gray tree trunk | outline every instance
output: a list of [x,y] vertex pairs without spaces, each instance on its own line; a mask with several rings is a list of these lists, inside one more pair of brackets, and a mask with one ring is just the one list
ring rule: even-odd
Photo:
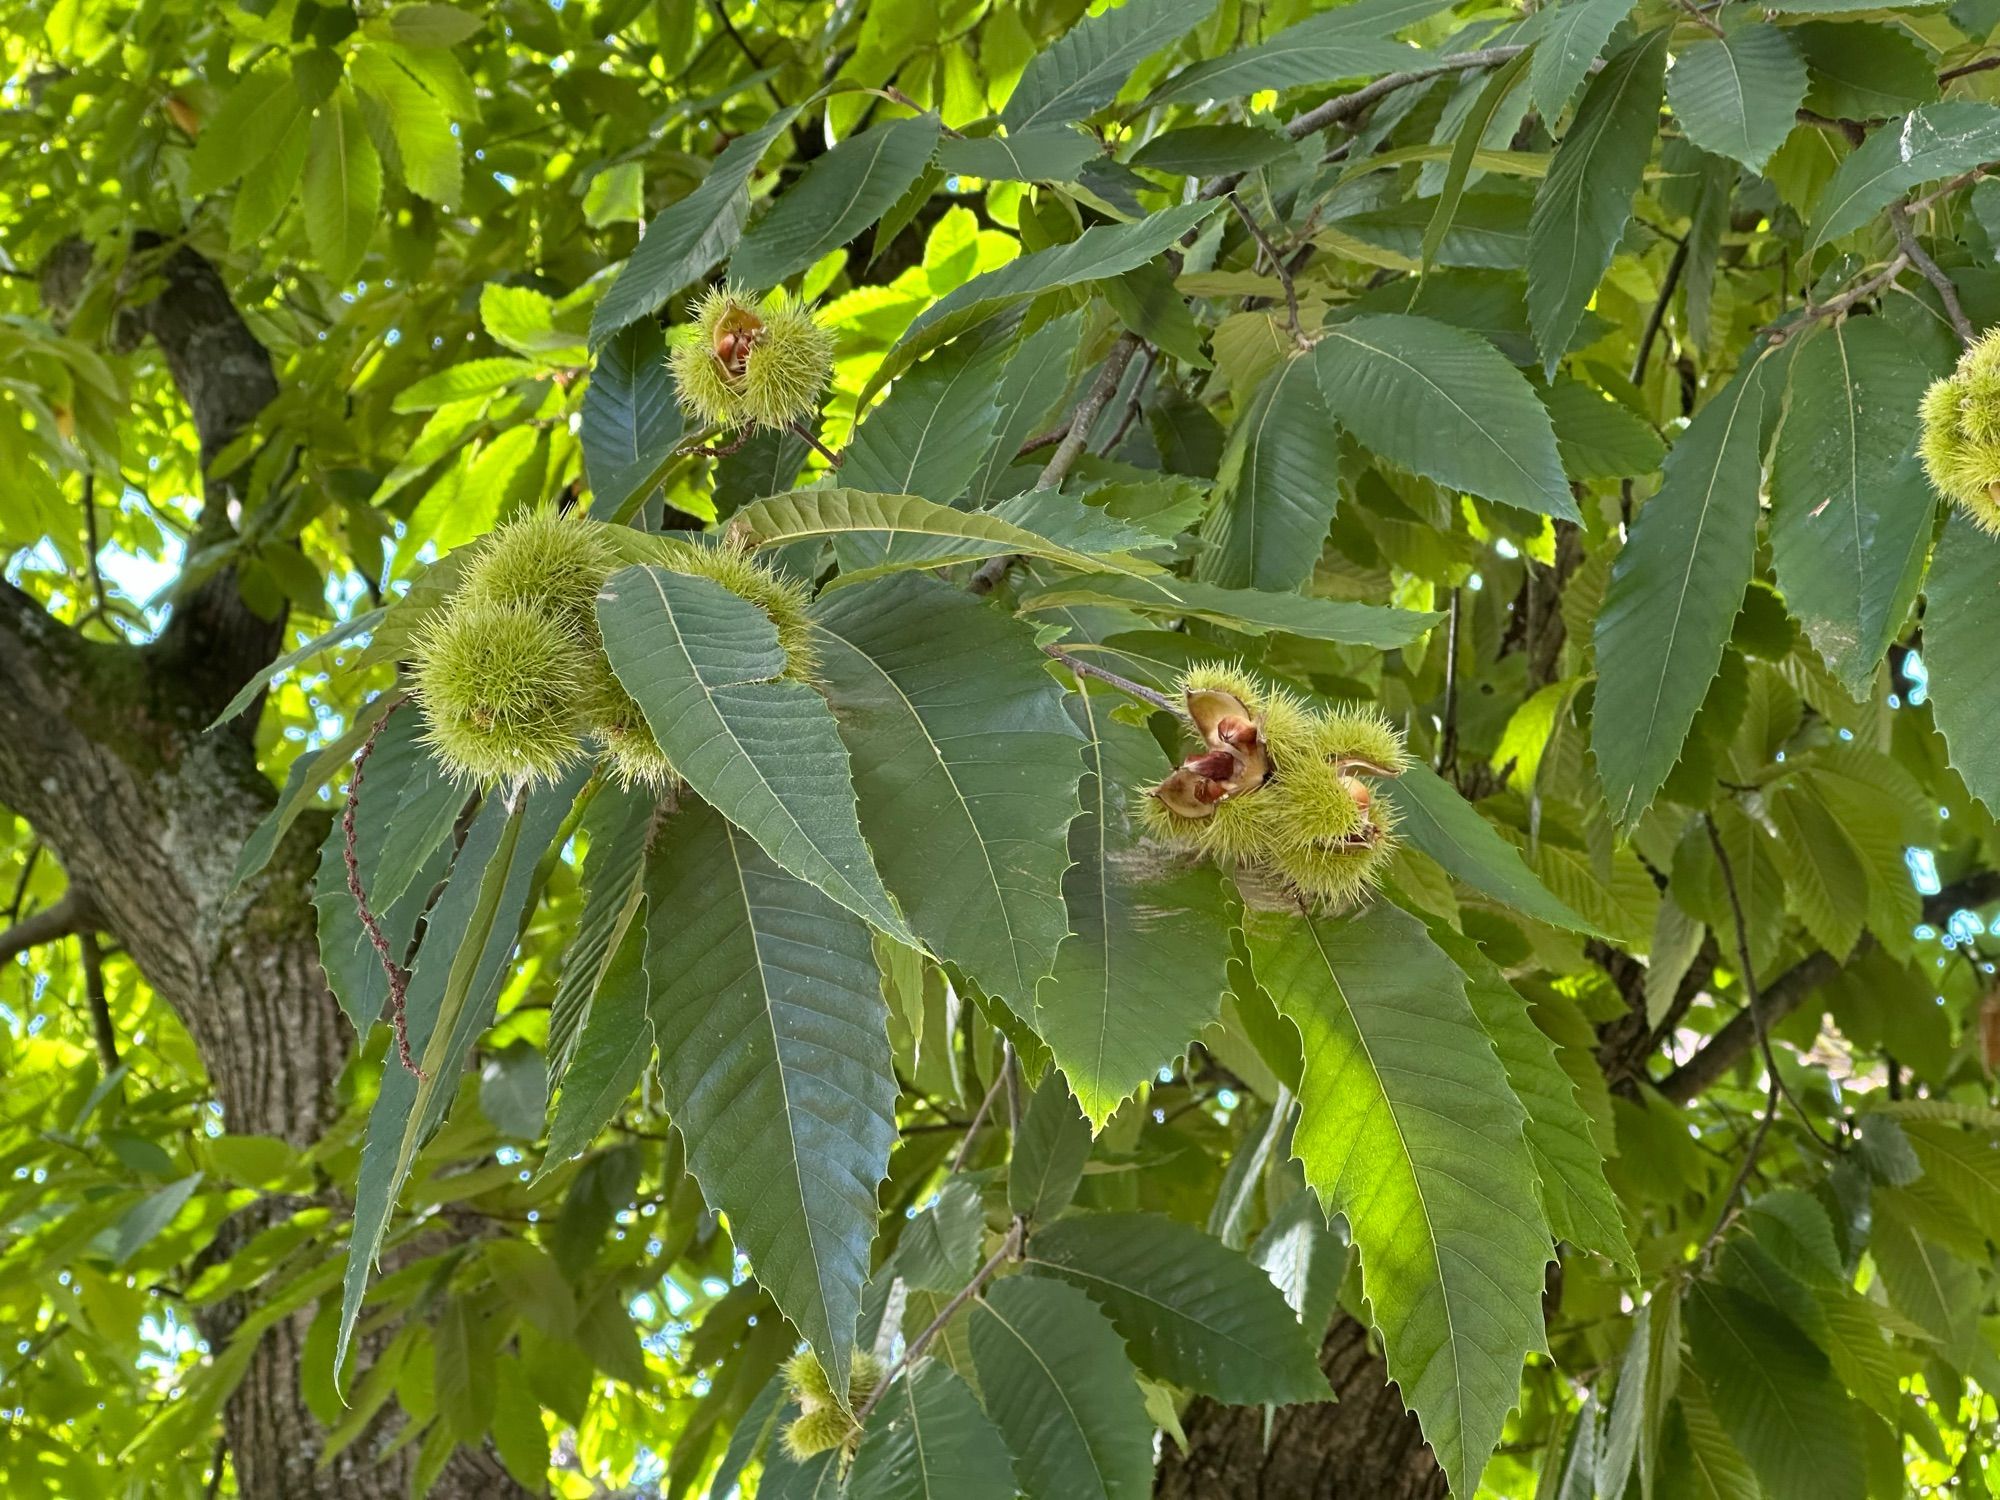
[[[226,569],[176,601],[170,623],[154,643],[135,647],[87,641],[46,615],[28,595],[0,579],[0,800],[26,819],[67,871],[78,930],[111,932],[149,983],[177,1012],[194,1040],[231,1132],[268,1134],[300,1146],[315,1142],[339,1112],[332,1089],[355,1041],[319,969],[310,889],[326,815],[301,818],[263,872],[235,891],[231,879],[243,844],[277,798],[255,761],[254,713],[210,734],[204,727],[238,686],[276,654],[283,623],[254,615]],[[417,1445],[377,1461],[399,1418],[387,1418],[321,1470],[322,1431],[299,1391],[309,1308],[265,1332],[224,1415],[225,1436],[240,1493],[252,1500],[388,1500],[408,1494]],[[205,469],[279,392],[269,357],[242,320],[212,265],[184,247],[153,267],[163,286],[154,301],[120,315],[118,337],[156,340],[195,419]],[[450,1500],[521,1495],[490,1455],[459,1452],[430,1493]],[[87,249],[63,249],[44,271],[45,294],[58,314],[72,302],[90,268]],[[208,475],[196,546],[228,536],[233,488],[227,476]],[[218,1349],[233,1333],[241,1312],[225,1304],[201,1320],[204,1333]],[[229,1239],[245,1238],[261,1224],[231,1221]],[[267,1219],[282,1215],[283,1204],[260,1204]],[[161,253],[142,238],[134,256]],[[362,1366],[381,1339],[358,1351]]]

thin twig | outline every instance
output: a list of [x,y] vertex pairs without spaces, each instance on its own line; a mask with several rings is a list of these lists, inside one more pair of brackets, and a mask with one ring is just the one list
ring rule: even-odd
[[1445,673],[1445,698],[1442,724],[1435,768],[1439,775],[1454,779],[1458,734],[1458,664],[1461,606],[1461,591],[1454,587],[1450,597],[1447,630]]
[[2000,56],[1991,56],[1954,67],[1940,72],[1937,76],[1939,84],[1943,85],[1961,77],[2000,68]]
[[[1074,411],[1066,433],[1032,488],[1036,492],[1059,488],[1085,448],[1092,427],[1117,390],[1141,340],[1127,332],[1114,345],[1092,387]],[[1003,554],[982,564],[968,584],[968,591],[978,595],[988,595],[1018,560],[1015,554]]]
[[1717,37],[1724,37],[1726,34],[1722,26],[1707,15],[1690,0],[1676,0],[1677,5],[1694,21]]
[[862,1426],[899,1375],[912,1366],[961,1307],[978,1294],[1006,1262],[1019,1254],[1025,1234],[1025,1220],[1016,1216],[1000,1246],[977,1272],[969,1283],[949,1300],[929,1325],[907,1344],[904,1352],[855,1413],[856,1427]]
[[1293,276],[1284,258],[1232,189],[1227,195],[1227,200],[1271,265],[1281,284],[1287,308],[1289,329],[1295,342],[1304,344],[1304,335]]
[[794,421],[791,425],[791,431],[805,441],[834,468],[838,468],[842,465],[843,457],[823,444],[817,436],[800,422]]
[[95,915],[91,904],[76,887],[72,886],[53,904],[24,918],[0,934],[0,965],[9,962],[22,953],[51,942],[74,935],[90,924]]
[[375,913],[369,907],[359,868],[356,820],[365,766],[386,723],[409,699],[399,696],[371,728],[356,757],[341,820],[344,857],[348,887],[364,930],[379,957],[387,979],[389,1004],[399,1060],[406,1071],[420,1079],[427,1078],[413,1056],[408,1031],[406,996],[411,973],[396,960]]
[[28,884],[43,851],[43,845],[37,840],[30,847],[24,859],[6,914],[6,919],[10,924],[18,920]]
[[1430,65],[1388,75],[1360,89],[1327,101],[1288,122],[1284,129],[1289,139],[1300,140],[1332,124],[1341,123],[1351,119],[1388,94],[1417,83],[1449,73],[1474,70],[1506,62],[1527,50],[1525,45],[1508,45],[1449,55]]
[[1065,665],[1077,676],[1095,678],[1162,711],[1185,717],[1185,708],[1171,698],[1139,683],[1074,656],[1055,645],[1048,645],[1043,648],[1046,654]]
[[93,472],[85,475],[83,487],[83,504],[85,516],[89,572],[94,602],[90,618],[104,618],[110,614],[110,605],[106,587],[99,561],[100,542],[95,495],[96,476]]
[[753,428],[746,426],[739,429],[733,442],[723,445],[694,444],[678,450],[681,454],[721,459],[730,456],[742,450],[748,443],[753,435]]
[[975,1140],[1004,1081],[1003,1076],[996,1076],[980,1103],[968,1127],[950,1166],[950,1171],[955,1174],[964,1168]]
[[1808,304],[1797,318],[1787,323],[1770,325],[1759,331],[1770,336],[1772,348],[1799,333],[1810,323],[1840,314],[1879,291],[1911,264],[1906,252],[1900,251],[1881,271],[1821,304]]
[[1135,379],[1125,411],[1119,423],[1100,451],[1106,455],[1114,453],[1143,408],[1144,391],[1156,364],[1157,352],[1149,345],[1143,355],[1139,373]]
[[1962,345],[1970,346],[1975,340],[1975,332],[1963,309],[1954,284],[1918,242],[1908,211],[1900,205],[1891,205],[1889,217],[1903,253],[1939,293],[1947,315]]
[[1656,298],[1643,331],[1630,376],[1630,383],[1635,386],[1641,385],[1652,347],[1663,323],[1665,313],[1687,263],[1692,235],[1678,242],[1677,248],[1668,265],[1659,294]]
[[93,1039],[103,1074],[108,1077],[119,1065],[119,1055],[115,1030],[109,1010],[103,967],[102,949],[94,932],[83,930],[77,934],[87,1003],[93,1026]]

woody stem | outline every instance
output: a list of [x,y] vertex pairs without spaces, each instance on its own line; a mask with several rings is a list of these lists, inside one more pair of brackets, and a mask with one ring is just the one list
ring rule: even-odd
[[1144,685],[1073,656],[1053,644],[1043,647],[1046,654],[1061,662],[1079,677],[1090,677],[1104,682],[1162,711],[1185,717],[1185,709],[1173,700]]

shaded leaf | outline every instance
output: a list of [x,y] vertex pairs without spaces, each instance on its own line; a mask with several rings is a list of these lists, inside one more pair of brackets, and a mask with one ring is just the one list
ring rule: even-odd
[[667,365],[664,334],[654,323],[642,319],[618,331],[599,347],[581,407],[580,432],[586,476],[592,492],[591,515],[600,520],[620,519],[649,497],[664,475],[683,434],[683,419]]
[[1010,133],[1080,119],[1113,100],[1144,58],[1179,39],[1213,11],[1216,0],[1127,0],[1124,5],[1085,17],[1046,46],[1035,52],[1001,113],[1002,122]]
[[773,286],[816,263],[823,255],[854,240],[900,198],[927,166],[938,139],[940,125],[936,115],[923,114],[868,129],[845,140],[812,162],[803,176],[776,199],[769,211],[745,234],[730,260],[731,279],[756,291]]
[[1678,54],[1668,80],[1667,99],[1688,137],[1704,150],[1736,160],[1753,172],[1760,172],[1794,126],[1794,117],[1807,88],[1806,66],[1789,32],[1762,22],[1728,27],[1724,36],[1702,40]]

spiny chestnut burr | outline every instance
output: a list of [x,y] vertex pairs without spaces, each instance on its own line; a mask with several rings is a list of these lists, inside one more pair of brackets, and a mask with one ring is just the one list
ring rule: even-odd
[[780,289],[759,298],[730,286],[710,289],[694,307],[694,320],[676,331],[668,356],[681,406],[692,420],[707,427],[787,429],[814,415],[831,376],[833,337],[799,301]]
[[1375,711],[1313,707],[1236,669],[1219,665],[1192,670],[1180,684],[1188,717],[1203,745],[1147,794],[1141,813],[1153,835],[1230,865],[1276,876],[1303,903],[1324,908],[1346,905],[1374,883],[1393,848],[1389,804],[1375,797],[1363,776],[1394,776],[1405,764],[1401,739]]

